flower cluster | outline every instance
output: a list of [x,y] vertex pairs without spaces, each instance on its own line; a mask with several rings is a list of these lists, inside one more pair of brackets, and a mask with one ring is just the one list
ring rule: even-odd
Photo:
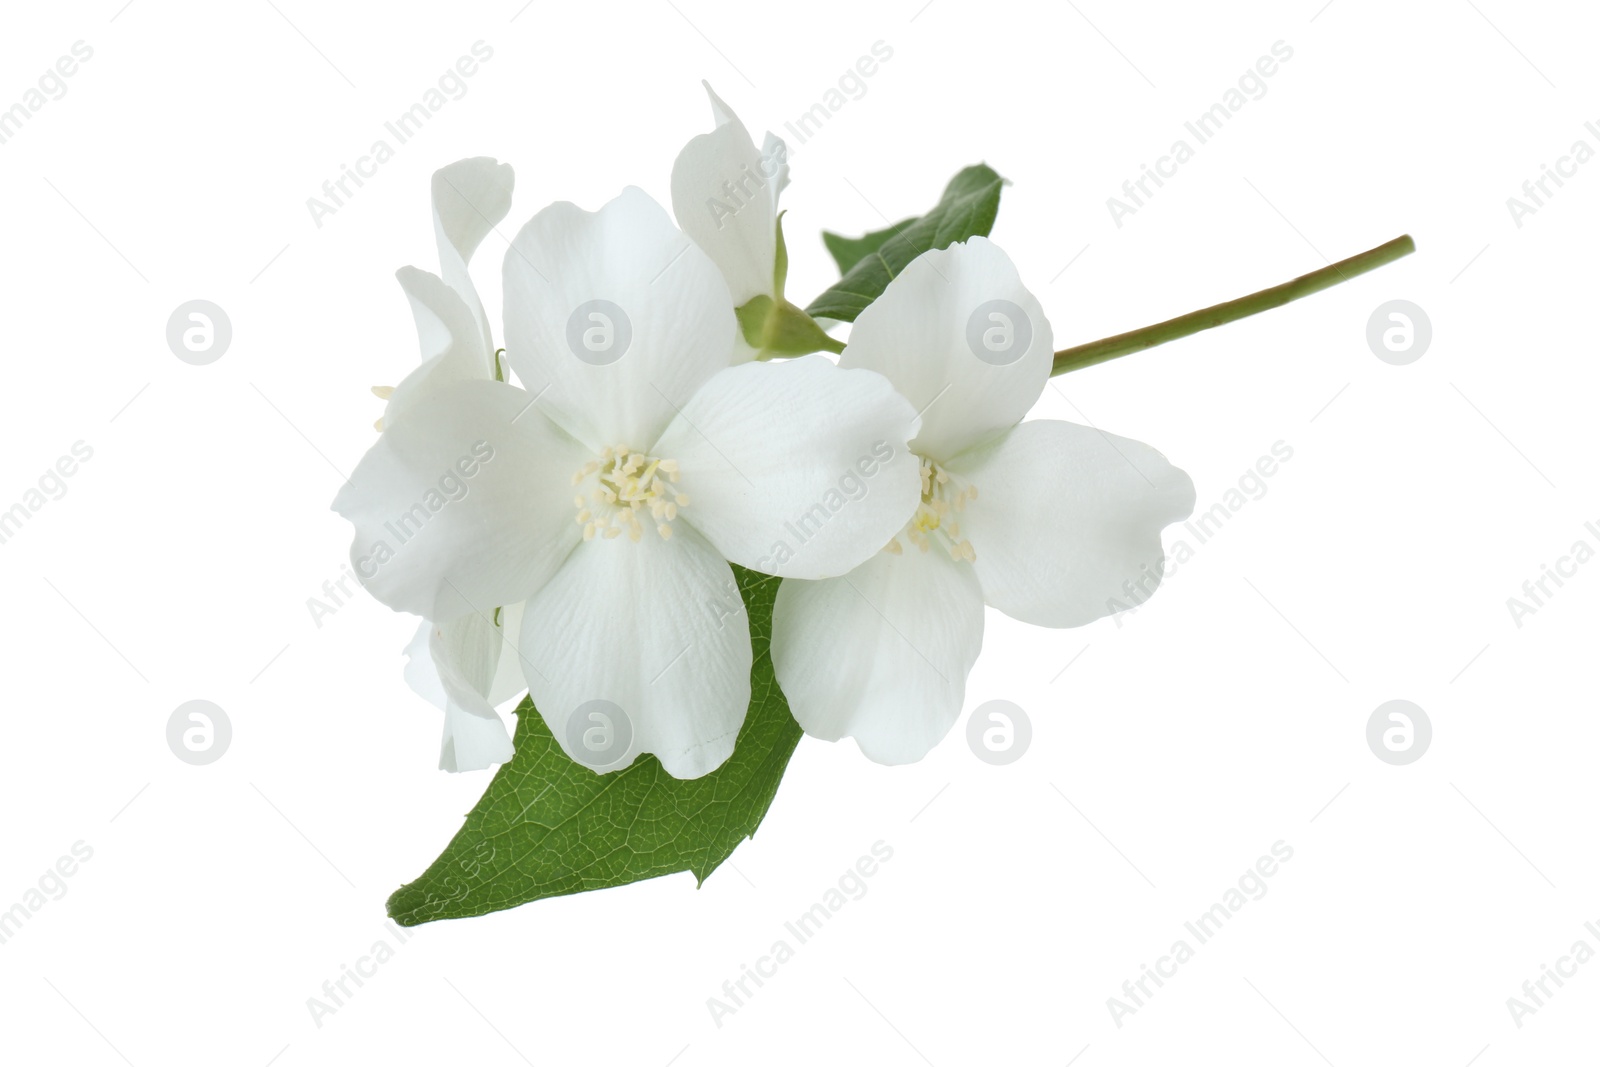
[[839,358],[771,349],[773,315],[802,316],[783,296],[787,260],[777,200],[789,180],[783,142],[769,133],[761,150],[733,112],[712,94],[715,129],[688,142],[671,174],[673,217],[634,187],[592,213],[562,202],[539,211],[512,239],[503,265],[503,358],[468,270],[474,251],[511,210],[512,168],[487,158],[464,159],[436,173],[431,193],[441,269],[397,272],[415,318],[423,361],[385,397],[380,435],[333,504],[351,522],[367,588],[388,607],[422,616],[406,676],[445,711],[441,767],[467,771],[510,760],[513,745],[495,708],[525,688],[556,739],[576,760],[571,719],[598,700],[626,711],[630,757],[649,752],[677,779],[704,776],[729,758],[751,699],[752,641],[731,564],[780,577],[770,648],[776,677],[805,733],[832,741],[853,736],[867,757],[889,765],[920,760],[952,727],[982,641],[985,604],[1029,624],[1069,628],[1102,616],[1130,578],[1148,590],[1160,579],[1162,527],[1187,517],[1195,501],[1191,480],[1148,446],[1062,421],[1022,421],[1044,390],[1053,362],[1051,326],[1007,255],[984,236],[928,251],[911,261],[856,318]]

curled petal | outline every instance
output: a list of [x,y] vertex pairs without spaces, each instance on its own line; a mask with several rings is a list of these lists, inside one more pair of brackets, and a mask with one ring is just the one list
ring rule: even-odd
[[405,676],[413,689],[445,712],[439,769],[454,772],[477,770],[508,761],[513,753],[512,741],[487,694],[502,656],[502,635],[492,621],[474,613],[438,627],[424,620],[407,652],[410,658]]
[[691,139],[678,156],[672,173],[672,203],[680,227],[708,254],[724,274],[735,306],[741,306],[758,295],[775,295],[777,205],[780,191],[788,182],[787,148],[782,140],[770,133],[759,151],[745,126],[708,86],[716,128]]
[[470,276],[469,265],[472,256],[484,238],[509,212],[514,181],[513,168],[488,157],[474,157],[461,160],[434,172],[432,183],[434,224],[443,280],[458,293],[477,323],[483,346],[492,353],[493,347],[487,318]]
[[436,275],[409,266],[399,269],[397,276],[410,303],[418,332],[422,363],[397,385],[385,408],[384,423],[392,422],[424,398],[455,382],[494,378],[493,352],[487,349],[478,323],[459,294]]

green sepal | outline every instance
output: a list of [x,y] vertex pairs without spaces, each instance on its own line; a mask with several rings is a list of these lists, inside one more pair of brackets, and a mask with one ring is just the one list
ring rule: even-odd
[[757,351],[757,359],[798,356],[820,351],[842,352],[843,344],[830,336],[804,311],[785,300],[774,301],[771,297],[763,295],[752,299],[736,312],[745,341]]

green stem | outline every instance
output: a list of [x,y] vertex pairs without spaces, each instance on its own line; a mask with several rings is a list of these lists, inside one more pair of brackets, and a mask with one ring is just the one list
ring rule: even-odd
[[1392,262],[1415,251],[1415,243],[1409,235],[1404,235],[1382,245],[1287,282],[1243,297],[1138,329],[1056,352],[1052,372],[1054,376],[1143,350],[1272,309],[1338,284]]

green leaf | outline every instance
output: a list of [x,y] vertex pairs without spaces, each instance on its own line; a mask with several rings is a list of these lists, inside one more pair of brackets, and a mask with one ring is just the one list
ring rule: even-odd
[[733,754],[722,767],[696,780],[677,780],[668,775],[654,756],[643,756],[623,770],[601,776],[564,754],[528,698],[520,704],[514,758],[500,769],[447,848],[417,880],[399,888],[388,901],[388,914],[403,926],[484,914],[545,898],[620,885],[687,870],[703,882],[763,820],[801,733],[776,682],[770,658],[771,613],[780,579],[733,566],[750,625],[753,652],[751,704]]
[[[852,322],[912,260],[926,251],[943,248],[974,236],[987,236],[994,222],[1004,179],[986,165],[980,164],[963,169],[948,184],[938,204],[929,213],[852,241],[824,235],[824,239],[842,269],[847,257],[860,250],[841,279],[804,309],[813,317]],[[836,242],[844,241],[847,245],[843,258]]]
[[838,266],[841,275],[845,275],[864,257],[875,252],[890,238],[895,236],[918,221],[917,216],[900,221],[885,229],[869,233],[857,238],[851,238],[827,231],[822,232],[823,242]]

